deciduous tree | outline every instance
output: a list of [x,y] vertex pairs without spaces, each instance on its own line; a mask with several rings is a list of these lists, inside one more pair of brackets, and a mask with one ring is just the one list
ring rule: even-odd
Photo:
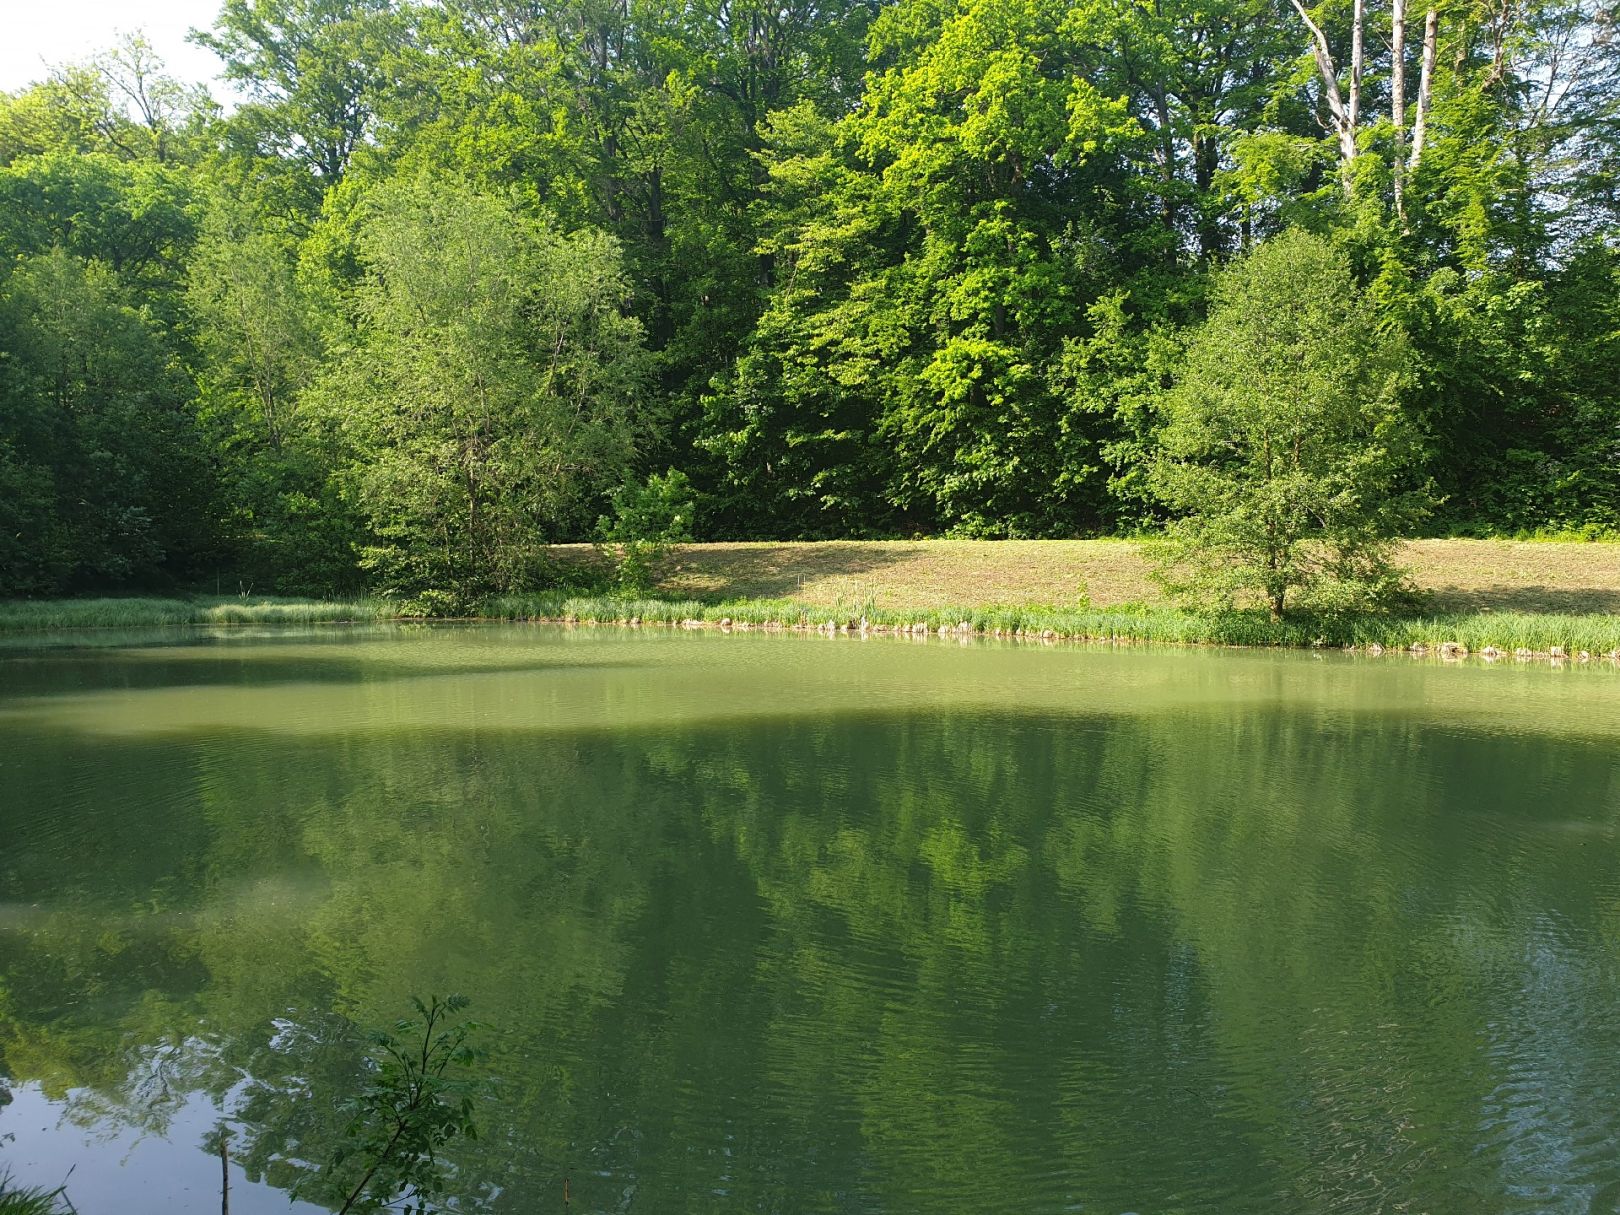
[[628,288],[615,241],[591,230],[565,235],[501,199],[444,181],[397,185],[371,194],[358,223],[358,246],[367,277],[358,293],[355,335],[318,384],[314,399],[338,445],[342,481],[370,527],[365,563],[383,587],[406,592],[443,591],[455,597],[531,586],[539,576],[545,545],[570,529],[588,526],[600,494],[623,483],[647,425],[645,393],[648,368],[639,323],[623,314]]
[[1407,353],[1401,333],[1379,323],[1354,281],[1346,260],[1323,239],[1297,231],[1280,236],[1234,264],[1220,277],[1210,317],[1192,338],[1179,381],[1164,402],[1166,420],[1152,477],[1154,488],[1173,517],[1161,546],[1162,576],[1171,590],[1201,607],[1230,608],[1258,599],[1277,617],[1292,607],[1321,610],[1380,605],[1399,589],[1399,574],[1391,562],[1392,542],[1420,517],[1425,499],[1407,480],[1420,449],[1400,404]]

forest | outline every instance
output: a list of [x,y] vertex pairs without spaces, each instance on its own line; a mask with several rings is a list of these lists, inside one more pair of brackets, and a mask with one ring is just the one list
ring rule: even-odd
[[[181,588],[291,594],[524,592],[555,581],[552,544],[649,533],[732,540],[940,536],[1038,538],[1172,532],[1223,483],[1165,465],[1166,455],[1220,447],[1247,332],[1277,299],[1301,300],[1299,380],[1272,385],[1279,398],[1351,394],[1377,436],[1377,526],[1388,534],[1608,536],[1620,518],[1620,10],[1602,0],[1322,0],[696,0],[225,0],[214,25],[192,37],[218,55],[229,98],[171,76],[140,34],[0,99],[0,594],[17,597]],[[1344,482],[1321,509],[1340,509],[1373,482]]]

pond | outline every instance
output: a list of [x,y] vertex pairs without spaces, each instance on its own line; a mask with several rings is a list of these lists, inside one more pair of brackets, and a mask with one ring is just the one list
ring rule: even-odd
[[493,1078],[457,1164],[462,1209],[519,1212],[574,1212],[1591,1212],[1620,1210],[1620,672],[1325,655],[613,629],[452,626],[118,636],[79,646],[12,643],[0,653],[0,1104],[0,1170],[67,1188],[80,1210],[216,1211],[219,1169],[202,1138],[222,1115],[234,1130],[233,1211],[287,1211],[286,1189],[332,1144],[357,1067],[353,1028],[390,1024],[416,994],[467,994]]

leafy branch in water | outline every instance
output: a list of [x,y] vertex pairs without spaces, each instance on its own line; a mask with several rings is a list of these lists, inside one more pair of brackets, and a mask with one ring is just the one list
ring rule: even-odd
[[373,1075],[365,1091],[352,1103],[353,1117],[346,1130],[346,1139],[313,1184],[320,1192],[306,1196],[324,1200],[344,1215],[395,1209],[419,1215],[446,1192],[453,1172],[442,1158],[443,1149],[456,1138],[477,1138],[473,1112],[478,1083],[465,1073],[479,1053],[468,1043],[478,1024],[454,1018],[470,1004],[464,996],[452,995],[443,1000],[411,998],[417,1017],[399,1020],[391,1031],[371,1034]]

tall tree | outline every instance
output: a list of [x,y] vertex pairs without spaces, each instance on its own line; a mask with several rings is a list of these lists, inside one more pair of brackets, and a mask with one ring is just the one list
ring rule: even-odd
[[8,536],[0,583],[9,593],[45,593],[159,585],[193,576],[212,547],[210,473],[190,411],[186,388],[154,317],[136,306],[109,267],[56,249],[21,259],[0,290],[0,452],[0,473],[14,492],[0,501],[0,533]]
[[0,249],[12,255],[42,253],[58,246],[82,258],[104,262],[127,283],[142,289],[154,304],[178,294],[196,227],[192,180],[186,171],[147,160],[127,162],[107,152],[78,153],[63,148],[44,155],[21,158],[0,169]]
[[358,231],[365,272],[353,341],[338,351],[311,398],[342,449],[342,478],[371,532],[364,562],[384,587],[409,592],[446,590],[459,597],[532,586],[541,574],[546,543],[583,532],[606,490],[622,484],[648,424],[643,410],[646,367],[640,326],[621,312],[628,290],[615,243],[597,232],[564,236],[499,199],[450,182],[401,184],[374,192]]
[[221,524],[236,552],[232,570],[238,584],[308,593],[352,591],[360,582],[354,551],[356,521],[336,490],[333,467],[301,405],[323,359],[323,324],[331,321],[296,268],[296,246],[286,234],[265,226],[241,202],[222,196],[212,198],[188,272],[187,312],[197,345],[198,412],[223,471]]
[[[870,183],[837,195],[836,222],[797,206],[783,214],[798,229],[775,234],[768,245],[807,266],[828,267],[812,294],[802,292],[784,258],[780,299],[821,311],[830,335],[864,345],[864,357],[841,367],[838,348],[819,339],[817,320],[802,326],[804,347],[774,352],[811,373],[781,382],[794,395],[769,408],[780,417],[813,410],[787,430],[810,429],[830,401],[846,401],[867,418],[861,425],[894,453],[886,496],[911,527],[988,535],[1050,534],[1076,528],[1100,493],[1086,454],[1090,436],[1066,423],[1067,406],[1046,372],[1083,315],[1091,254],[1105,256],[1119,192],[1115,146],[1138,133],[1120,100],[1106,96],[1090,76],[1085,31],[1034,3],[967,0],[935,28],[924,3],[889,10],[874,29],[874,47],[894,54],[895,66],[871,78],[863,107],[838,125],[832,151]],[[828,173],[832,166],[809,163],[778,178]],[[845,249],[853,236],[881,242],[871,253]]]
[[1178,383],[1165,400],[1166,422],[1153,475],[1154,488],[1174,516],[1162,547],[1167,586],[1200,605],[1230,607],[1254,595],[1279,618],[1290,605],[1318,610],[1379,604],[1397,587],[1398,573],[1390,564],[1391,543],[1421,515],[1423,496],[1403,481],[1417,454],[1417,437],[1400,406],[1405,346],[1400,333],[1375,323],[1345,259],[1320,238],[1297,232],[1280,236],[1237,262],[1220,276],[1210,317],[1192,339]]
[[309,212],[319,205],[321,193],[341,180],[358,148],[372,133],[379,97],[388,80],[390,60],[402,28],[394,0],[226,0],[211,31],[194,33],[194,41],[221,56],[225,77],[246,94],[247,100],[232,114],[226,129],[231,148],[269,168],[291,168],[304,174],[297,195]]
[[52,78],[61,103],[78,112],[84,124],[95,131],[107,148],[130,160],[150,159],[160,163],[196,160],[203,147],[204,130],[218,110],[205,89],[170,76],[161,56],[141,32],[122,34],[116,45],[79,66],[57,69]]

